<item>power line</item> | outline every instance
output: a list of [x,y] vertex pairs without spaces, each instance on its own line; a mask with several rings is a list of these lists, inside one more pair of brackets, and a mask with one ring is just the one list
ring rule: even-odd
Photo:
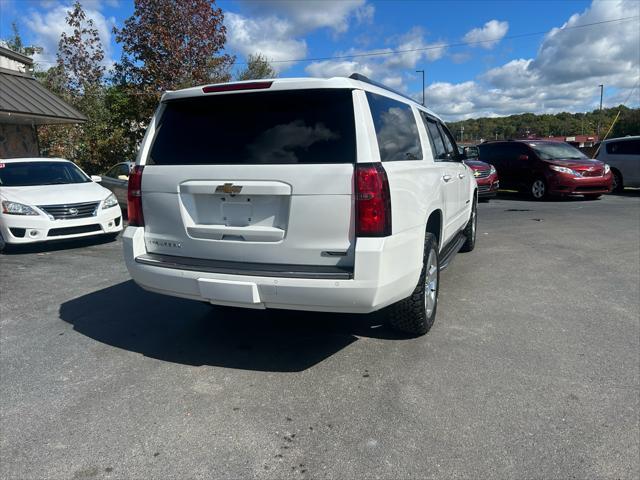
[[[356,54],[294,59],[280,60],[270,60],[269,63],[282,63],[307,62],[357,58],[400,54],[466,46],[480,45],[499,41],[537,36],[547,34],[547,31],[534,32],[497,37],[485,40],[468,42],[444,43],[419,48],[395,50],[389,50]],[[640,15],[626,17],[565,27],[557,30],[559,32],[576,29],[631,20],[640,18]],[[38,61],[35,63],[48,64],[55,64],[56,62]],[[247,65],[247,62],[235,62],[231,65]]]
[[640,86],[640,82],[638,82],[631,90],[625,101],[624,100],[623,105],[626,105],[630,99],[635,90]]
[[[283,60],[272,60],[268,62],[273,63],[302,62],[320,61],[338,59],[343,59],[378,56],[425,51],[464,46],[479,45],[487,43],[491,43],[506,39],[514,39],[542,35],[547,34],[549,31],[540,31],[493,38],[480,41],[467,42],[445,43],[425,47],[409,49],[380,51],[357,54],[307,58]],[[639,18],[639,16],[632,16],[609,20],[565,27],[558,30],[558,32],[563,32],[569,30],[625,21]],[[246,65],[246,62],[234,62],[238,65]]]

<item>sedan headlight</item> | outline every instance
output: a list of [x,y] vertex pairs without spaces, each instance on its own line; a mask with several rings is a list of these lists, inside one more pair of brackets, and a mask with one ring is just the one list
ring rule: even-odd
[[581,176],[580,174],[572,169],[566,167],[555,165],[550,165],[551,169],[558,172],[570,174],[576,176]]
[[37,211],[31,207],[27,205],[16,202],[8,201],[2,201],[2,211],[4,214],[19,215],[23,215],[36,216],[40,214]]
[[490,175],[494,174],[496,173],[496,169],[494,165],[490,165]]
[[604,164],[604,173],[605,175],[609,173],[610,171],[610,165],[608,164]]
[[114,207],[118,205],[118,201],[114,194],[112,192],[103,202],[103,208],[109,208]]

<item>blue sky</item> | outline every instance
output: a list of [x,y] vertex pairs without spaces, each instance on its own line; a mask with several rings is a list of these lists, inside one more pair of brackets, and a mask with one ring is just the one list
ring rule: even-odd
[[[421,51],[372,57],[358,57],[332,60],[273,63],[281,76],[322,76],[345,75],[357,70],[420,99],[421,78],[414,70],[425,69],[427,77],[427,104],[448,119],[506,115],[528,111],[536,112],[581,111],[594,109],[599,101],[599,84],[606,84],[605,105],[616,105],[629,98],[628,105],[637,107],[640,101],[639,89],[632,90],[640,79],[640,6],[639,0],[489,1],[466,0],[436,1],[382,1],[360,0],[312,1],[264,0],[220,0],[216,3],[223,9],[228,30],[227,48],[241,63],[251,52],[261,52],[274,61],[359,54],[371,52],[427,48]],[[72,1],[61,0],[1,0],[0,39],[9,36],[11,21],[17,21],[25,41],[45,48],[37,59],[44,68],[54,61],[57,42],[64,27],[64,15]],[[99,27],[110,64],[119,59],[120,49],[110,32],[112,25],[120,26],[133,10],[133,2],[125,0],[86,0],[81,2]],[[629,20],[581,28],[565,28],[628,17],[637,17]],[[456,42],[489,41],[481,44],[453,47],[447,46]],[[542,34],[518,38],[509,37],[538,32]]]

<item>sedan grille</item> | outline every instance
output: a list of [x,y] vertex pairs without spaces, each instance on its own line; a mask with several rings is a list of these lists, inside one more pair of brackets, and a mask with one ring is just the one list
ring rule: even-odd
[[486,178],[490,176],[491,172],[491,170],[489,169],[485,169],[481,170],[475,170],[474,173],[474,177],[477,178]]
[[83,203],[68,204],[54,205],[49,205],[37,206],[52,216],[56,219],[66,219],[87,218],[95,215],[100,202],[87,202]]
[[56,228],[48,230],[48,237],[62,236],[69,235],[86,233],[99,231],[103,230],[99,224],[94,224],[92,225],[85,225],[74,227]]

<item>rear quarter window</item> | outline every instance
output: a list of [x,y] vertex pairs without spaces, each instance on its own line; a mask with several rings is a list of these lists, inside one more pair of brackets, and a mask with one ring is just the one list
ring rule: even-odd
[[407,104],[379,95],[367,92],[367,96],[374,124],[380,155],[382,161],[421,160],[423,156],[416,120],[411,107]]
[[607,154],[614,155],[640,155],[640,140],[625,140],[627,141],[612,142],[606,143],[606,148]]
[[307,164],[356,163],[355,124],[351,89],[324,89],[319,90],[292,90],[268,92],[201,96],[167,102],[152,144],[147,164],[152,165],[224,164]]

